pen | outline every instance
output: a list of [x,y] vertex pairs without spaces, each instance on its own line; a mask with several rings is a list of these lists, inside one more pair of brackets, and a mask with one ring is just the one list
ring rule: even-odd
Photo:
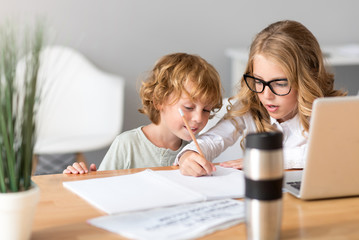
[[197,148],[197,151],[198,149],[200,155],[203,157],[204,157],[204,155],[200,148],[198,143],[191,129],[188,124],[187,120],[185,119],[183,111],[179,108],[178,109],[180,114],[190,135]]

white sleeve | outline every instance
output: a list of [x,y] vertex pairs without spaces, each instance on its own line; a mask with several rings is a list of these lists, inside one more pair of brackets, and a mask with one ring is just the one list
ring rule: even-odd
[[[243,132],[246,128],[246,124],[243,117],[238,117],[234,119],[238,122],[238,131],[232,121],[227,119],[222,119],[212,128],[203,134],[202,134],[196,139],[204,155],[207,160],[211,161],[215,158],[227,148],[235,143],[240,136],[242,136]],[[178,160],[181,155],[185,152],[190,150],[198,152],[196,145],[192,142],[188,143],[177,156],[175,160],[175,164],[178,164]]]

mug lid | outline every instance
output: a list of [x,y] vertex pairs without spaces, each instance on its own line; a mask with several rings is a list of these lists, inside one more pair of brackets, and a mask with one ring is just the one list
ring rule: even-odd
[[276,131],[274,132],[270,132],[252,133],[247,135],[246,138],[246,142],[245,144],[246,148],[253,148],[267,150],[278,149],[282,148],[283,135],[280,131]]

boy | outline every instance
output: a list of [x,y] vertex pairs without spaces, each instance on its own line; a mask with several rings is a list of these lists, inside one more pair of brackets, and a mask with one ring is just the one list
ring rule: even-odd
[[[212,116],[211,113],[219,110],[222,106],[222,87],[219,75],[215,68],[201,57],[184,53],[174,53],[163,57],[158,61],[150,73],[148,77],[142,84],[140,91],[140,96],[142,100],[142,107],[139,111],[148,116],[152,123],[123,133],[116,137],[100,165],[99,170],[107,170],[169,166],[173,165],[176,156],[191,138],[188,131],[192,131],[195,135],[202,130]],[[87,173],[88,169],[84,163],[75,163],[71,166],[69,166],[62,173],[80,174]],[[183,112],[185,117],[188,122],[191,129],[187,129],[178,111],[179,107]],[[91,163],[90,170],[95,171],[97,167]]]

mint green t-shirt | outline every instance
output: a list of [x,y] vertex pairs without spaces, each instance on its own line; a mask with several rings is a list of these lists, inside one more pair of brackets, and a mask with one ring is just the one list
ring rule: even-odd
[[141,126],[135,129],[124,132],[117,136],[111,145],[103,160],[100,165],[98,170],[112,170],[136,168],[158,167],[165,166],[171,166],[174,162],[176,156],[181,150],[188,142],[182,140],[182,144],[179,149],[175,151],[168,149],[158,147],[148,140],[144,134]]

